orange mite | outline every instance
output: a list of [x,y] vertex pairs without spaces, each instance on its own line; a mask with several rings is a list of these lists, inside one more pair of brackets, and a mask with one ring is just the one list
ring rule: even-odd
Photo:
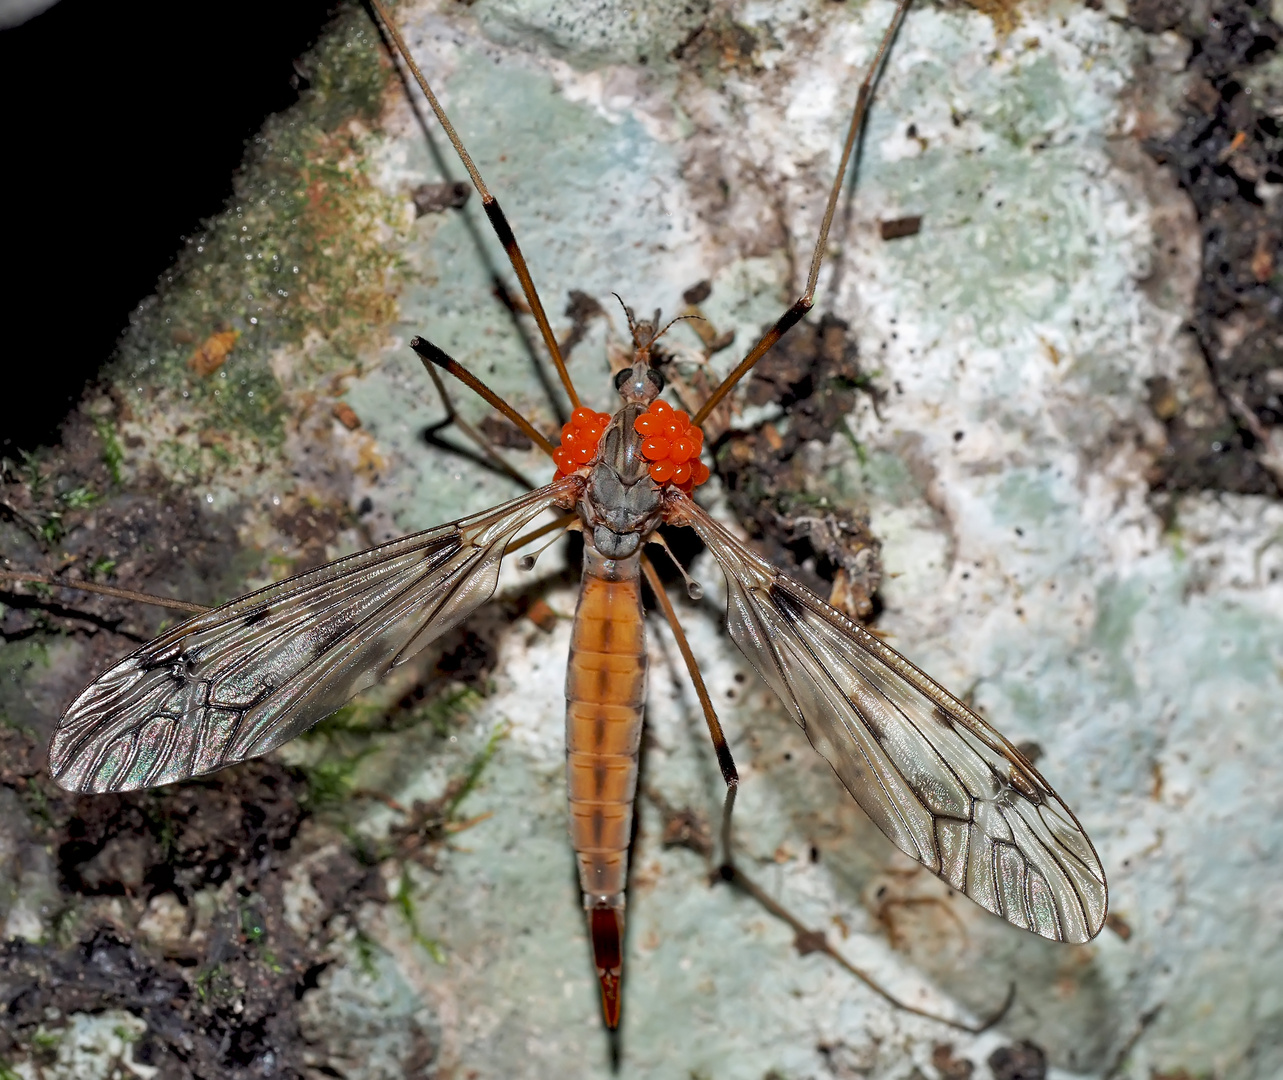
[[[642,437],[641,454],[650,463],[649,476],[660,486],[670,483],[688,493],[708,480],[711,470],[699,459],[703,446],[703,432],[692,425],[686,411],[673,409],[667,402],[656,400],[632,422],[635,432]],[[612,419],[609,415],[581,407],[574,410],[569,422],[562,426],[562,443],[553,454],[557,469],[554,479],[559,479],[591,463],[597,455],[599,443]]]
[[688,414],[681,410],[674,410],[663,400],[655,400],[647,411],[634,421],[634,430],[643,437],[642,454],[650,462],[649,475],[657,484],[672,483],[688,493],[695,487],[705,483],[710,475],[710,470],[699,458],[703,445],[703,432],[698,428],[691,425]]

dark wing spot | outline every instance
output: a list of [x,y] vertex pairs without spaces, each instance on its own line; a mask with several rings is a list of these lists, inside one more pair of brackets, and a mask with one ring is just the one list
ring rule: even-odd
[[770,599],[775,607],[785,618],[789,623],[795,626],[803,622],[804,610],[792,594],[780,586],[778,582],[772,582],[768,590]]
[[181,659],[183,654],[181,649],[177,643],[172,643],[164,649],[151,655],[140,655],[134,660],[138,669],[144,673],[165,669],[172,669]]
[[1035,805],[1041,805],[1044,800],[1041,788],[1023,770],[1013,763],[1009,768],[1009,781],[1012,787],[1018,791],[1029,801]]
[[938,703],[933,703],[933,710],[934,718],[938,724],[948,729],[953,730],[955,726],[954,718],[951,713],[943,706]]
[[251,610],[242,620],[242,626],[246,628],[252,627],[267,618],[271,611],[271,605],[264,603]]

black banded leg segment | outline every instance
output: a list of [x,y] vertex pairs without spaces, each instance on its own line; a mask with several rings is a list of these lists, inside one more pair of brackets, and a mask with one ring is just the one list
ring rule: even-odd
[[483,382],[433,343],[417,336],[410,340],[410,345],[431,373],[431,363],[444,369],[475,392],[513,423],[544,452],[551,458],[555,449],[549,440],[534,428],[527,419]]
[[911,0],[899,0],[896,10],[860,87],[842,151],[838,170],[830,190],[819,234],[813,252],[806,287],[802,295],[764,335],[737,366],[714,391],[692,418],[691,423],[698,427],[730,391],[756,364],[792,326],[796,324],[811,308],[832,222],[850,159],[863,133],[869,103],[889,48],[897,33]]
[[429,364],[424,366],[433,381],[446,413],[445,419],[427,429],[425,436],[432,444],[452,452],[477,460],[474,455],[441,439],[436,433],[443,428],[453,425],[477,446],[486,464],[529,489],[536,487],[522,473],[504,459],[485,436],[458,413],[446,387],[434,365]]
[[829,943],[823,930],[811,929],[759,886],[740,869],[734,858],[732,828],[733,812],[739,785],[738,775],[707,690],[663,584],[649,559],[643,554],[640,562],[647,580],[674,634],[701,702],[727,786],[721,825],[721,860],[715,876],[731,884],[753,899],[769,913],[789,925],[795,933],[795,945],[802,954],[818,951],[824,953],[896,1008],[971,1033],[981,1033],[999,1022],[1014,1000],[1015,986],[1011,985],[1006,1000],[998,1012],[978,1026],[944,1017],[903,1002],[861,969],[853,965]]
[[[544,358],[524,319],[530,309],[516,299],[505,276],[491,257],[490,245],[482,237],[483,227],[460,205],[459,218],[468,234],[489,280],[491,291],[509,317],[512,327],[531,362],[533,371],[555,414],[557,428],[565,423],[569,415],[562,396],[554,386],[560,383],[554,372],[551,377]],[[428,151],[443,180],[453,184],[455,177],[438,145],[433,125],[436,119],[415,94],[413,77],[404,64],[396,64],[397,46],[371,10],[371,16],[397,71]],[[570,352],[564,340],[560,345],[564,356]]]
[[562,354],[514,234],[496,199],[490,192],[473,160],[419,67],[414,60],[402,35],[380,0],[368,0],[423,93],[470,177],[481,199],[486,213],[521,285],[523,293],[563,385],[575,408],[580,407],[580,400],[571,380]]
[[734,862],[732,828],[733,812],[738,788],[738,784],[728,786],[724,801],[720,839],[722,850],[722,859],[718,866],[718,876],[727,881],[734,882],[737,871]]
[[497,200],[486,191],[482,195],[485,213],[506,253],[520,283],[529,307],[556,367],[560,378],[571,400],[572,408],[580,407],[581,402],[571,380],[559,344],[556,339],[513,231]]
[[724,781],[732,794],[739,782],[738,774],[718,718],[691,649],[661,580],[651,561],[643,552],[640,561],[648,583],[668,622],[673,633],[702,707]]
[[782,337],[793,326],[805,316],[812,306],[813,298],[808,294],[796,301],[764,335],[730,374],[718,386],[691,419],[692,426],[699,427],[713,410],[733,388]]

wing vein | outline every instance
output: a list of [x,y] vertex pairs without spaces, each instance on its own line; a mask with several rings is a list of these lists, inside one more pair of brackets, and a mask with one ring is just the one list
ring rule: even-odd
[[725,571],[728,587],[727,626],[732,638],[783,701],[863,809],[896,844],[950,884],[1015,925],[1057,940],[1087,941],[1102,928],[1108,905],[1106,877],[1089,838],[1070,810],[1032,765],[1001,735],[909,661],[755,555],[686,496],[674,496],[665,509],[668,522],[692,527]]
[[492,594],[498,579],[498,557],[515,534],[547,508],[572,506],[582,493],[583,479],[571,476],[531,492],[500,507],[358,553],[263,588],[182,623],[106,671],[74,700],[60,721],[50,742],[50,769],[55,781],[72,791],[128,790],[200,775],[272,749],[313,724],[465,618]]

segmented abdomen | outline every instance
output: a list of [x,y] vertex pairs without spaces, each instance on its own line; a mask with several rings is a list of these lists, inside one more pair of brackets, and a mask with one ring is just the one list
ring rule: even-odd
[[610,907],[622,907],[637,776],[637,760],[642,726],[647,662],[644,639],[638,555],[620,560],[605,560],[590,544],[586,545],[580,596],[573,627],[566,682],[567,712],[567,771],[571,834],[586,904],[606,902]]

